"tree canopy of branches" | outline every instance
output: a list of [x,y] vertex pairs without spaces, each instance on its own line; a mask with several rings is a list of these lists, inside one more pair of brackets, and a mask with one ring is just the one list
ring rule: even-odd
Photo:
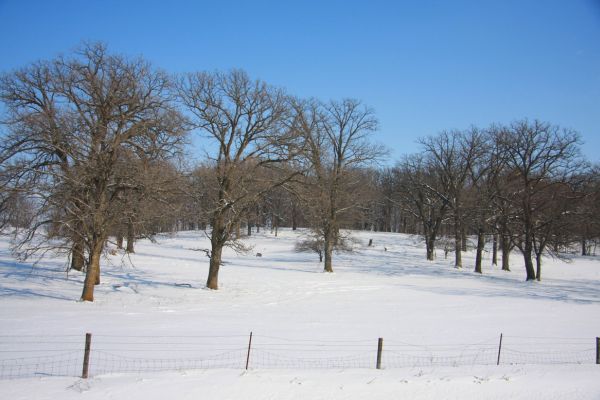
[[440,179],[434,166],[429,160],[415,153],[404,158],[394,170],[395,179],[397,187],[395,196],[397,204],[406,212],[414,217],[422,226],[422,231],[426,246],[426,254],[427,260],[434,261],[435,251],[435,243],[443,223],[447,217],[450,206],[447,183]]
[[[508,176],[505,178],[513,184],[508,186],[511,190],[503,194],[505,200],[511,204],[515,213],[511,217],[510,227],[513,241],[522,253],[524,258],[527,280],[541,279],[541,255],[547,243],[543,233],[548,227],[548,223],[555,223],[561,212],[548,219],[543,215],[556,205],[557,196],[566,195],[567,191],[557,190],[563,185],[568,185],[569,179],[582,169],[578,145],[580,141],[578,133],[539,121],[530,122],[524,119],[507,126],[493,128],[494,139],[498,144]],[[537,255],[537,272],[534,268],[532,258],[534,251]]]
[[440,181],[440,187],[444,188],[444,192],[438,192],[438,195],[446,200],[447,208],[453,213],[455,249],[455,268],[462,268],[463,232],[465,228],[463,215],[464,211],[463,198],[470,173],[481,154],[481,142],[478,138],[479,134],[476,129],[464,132],[460,131],[442,132],[435,136],[424,138],[419,141],[423,147],[429,166]]
[[[523,255],[527,280],[541,280],[543,254],[555,255],[577,243],[584,255],[592,251],[590,244],[600,242],[600,185],[597,166],[591,169],[579,155],[579,134],[545,122],[522,120],[505,125],[444,132],[418,140],[423,151],[403,157],[394,168],[372,166],[385,155],[385,148],[371,142],[378,125],[374,111],[354,98],[328,102],[298,99],[239,70],[227,72],[199,72],[170,76],[141,59],[112,54],[103,44],[90,43],[68,55],[34,63],[0,76],[0,100],[4,104],[0,135],[0,228],[4,233],[15,227],[14,251],[23,258],[55,251],[70,255],[70,268],[86,272],[81,300],[94,300],[94,286],[100,282],[100,258],[111,236],[120,249],[127,236],[127,252],[133,252],[136,238],[179,229],[204,229],[210,240],[207,288],[218,289],[224,249],[229,246],[238,251],[248,250],[241,240],[241,223],[247,223],[248,234],[268,224],[276,236],[280,225],[302,226],[311,229],[297,245],[297,251],[315,251],[324,261],[324,272],[333,272],[333,251],[351,247],[343,229],[352,227],[418,234],[424,236],[427,260],[434,260],[437,240],[443,239],[447,252],[454,248],[454,267],[462,267],[467,235],[478,237],[474,272],[481,273],[487,234],[493,236],[493,264],[500,244],[503,270],[509,271],[509,253],[517,248]],[[188,132],[194,130],[206,139],[206,157],[183,172],[179,163]]]
[[273,188],[285,184],[295,172],[281,176],[274,180],[267,179],[261,170],[276,167],[290,160],[297,152],[297,141],[293,131],[288,129],[290,115],[289,98],[282,90],[272,87],[261,81],[250,79],[243,71],[235,70],[228,73],[193,73],[180,77],[177,86],[178,98],[192,116],[192,123],[195,128],[208,136],[215,146],[209,162],[212,169],[209,186],[211,190],[208,206],[211,228],[210,235],[211,247],[209,255],[210,261],[207,288],[218,289],[218,277],[223,248],[228,245],[241,250],[240,243],[234,233],[240,222],[264,195]]
[[0,160],[5,177],[4,187],[24,194],[36,204],[37,212],[29,231],[23,236],[19,248],[24,256],[62,246],[68,248],[84,246],[87,253],[85,282],[81,299],[93,302],[93,291],[100,278],[100,257],[111,228],[118,217],[118,204],[123,201],[123,193],[140,186],[136,174],[121,174],[119,164],[126,156],[138,160],[165,158],[173,154],[184,135],[183,117],[172,107],[168,93],[169,79],[165,73],[154,70],[146,61],[110,54],[103,44],[88,44],[71,56],[38,62],[0,77],[0,96],[8,111],[5,123],[7,130],[0,151]]
[[339,102],[334,101],[324,104],[314,101],[298,102],[295,108],[297,112],[296,129],[301,132],[306,144],[304,156],[309,171],[303,185],[305,189],[304,196],[312,221],[312,226],[324,247],[324,271],[333,272],[332,258],[334,247],[341,242],[340,231],[340,222],[343,217],[356,210],[360,202],[360,189],[359,168],[375,160],[384,153],[383,148],[370,142],[369,137],[377,129],[377,121],[372,110],[354,99],[346,99]]

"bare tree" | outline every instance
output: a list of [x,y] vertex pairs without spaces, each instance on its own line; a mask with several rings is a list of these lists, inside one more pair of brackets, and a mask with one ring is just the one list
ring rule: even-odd
[[394,170],[396,176],[397,188],[395,197],[398,205],[422,225],[422,234],[425,240],[427,260],[434,260],[436,241],[443,223],[447,217],[450,206],[450,201],[448,197],[448,189],[443,180],[439,179],[438,170],[424,157],[418,154],[414,154],[404,158]]
[[455,268],[462,268],[462,251],[466,243],[463,243],[463,233],[465,229],[463,221],[463,198],[472,166],[480,156],[481,146],[479,142],[477,129],[473,128],[469,131],[444,131],[437,135],[422,139],[419,141],[423,147],[425,153],[429,158],[431,165],[435,169],[443,187],[446,188],[448,204],[453,216],[455,247]]
[[223,248],[227,245],[241,247],[234,232],[250,209],[272,188],[282,185],[291,178],[289,174],[275,181],[261,179],[260,169],[275,168],[289,160],[297,151],[293,132],[287,128],[290,115],[288,96],[281,90],[274,88],[261,81],[252,81],[244,71],[235,70],[228,73],[191,73],[180,78],[177,86],[178,98],[191,115],[194,127],[209,137],[214,143],[214,151],[209,163],[214,172],[210,184],[212,192],[209,205],[211,226],[210,237],[211,243],[209,272],[206,286],[211,289],[218,289],[218,277]]
[[514,179],[513,192],[504,193],[505,200],[511,203],[518,212],[514,215],[512,231],[514,236],[513,241],[522,253],[525,261],[526,275],[527,280],[541,279],[541,264],[538,264],[537,274],[534,268],[532,258],[534,251],[536,233],[544,226],[542,214],[545,195],[550,187],[566,180],[580,168],[579,143],[579,135],[573,131],[548,124],[544,122],[522,120],[507,126],[494,129],[494,135],[503,156],[506,167]]
[[[168,94],[169,80],[166,74],[156,71],[144,60],[127,58],[109,53],[103,44],[84,45],[73,57],[62,57],[46,62],[39,62],[3,76],[0,81],[0,96],[8,111],[6,122],[9,132],[0,150],[2,167],[11,174],[14,186],[26,191],[38,203],[37,217],[21,243],[24,256],[62,246],[46,239],[59,238],[67,245],[84,243],[87,254],[85,282],[81,300],[93,301],[94,286],[100,280],[100,257],[111,228],[117,218],[115,206],[123,192],[137,185],[135,176],[119,180],[116,167],[124,153],[131,152],[138,157],[163,157],[174,151],[184,134],[183,119],[172,106]],[[32,242],[36,233],[45,239]],[[25,243],[34,244],[26,248]]]
[[582,256],[593,255],[593,250],[592,245],[597,244],[600,237],[600,166],[597,165],[584,172],[573,189],[581,195],[581,201],[576,205],[575,210],[570,214],[569,225],[567,231],[573,241],[579,242]]
[[314,230],[321,236],[324,248],[324,271],[333,273],[332,255],[336,244],[341,242],[340,229],[340,220],[358,206],[360,202],[356,192],[349,194],[361,186],[357,172],[360,167],[364,166],[385,154],[383,147],[370,143],[370,136],[377,128],[377,122],[373,110],[365,106],[359,101],[352,99],[345,99],[340,102],[332,101],[326,104],[321,104],[315,101],[298,102],[296,106],[297,114],[296,127],[302,134],[306,143],[305,157],[310,169],[305,182],[309,201]]

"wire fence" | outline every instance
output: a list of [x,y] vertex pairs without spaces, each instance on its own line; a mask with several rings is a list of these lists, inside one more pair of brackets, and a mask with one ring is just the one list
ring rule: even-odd
[[377,340],[304,340],[261,335],[201,336],[134,336],[94,335],[86,360],[85,335],[38,336],[32,335],[0,336],[0,380],[41,376],[93,376],[110,373],[139,373],[165,371],[224,368],[229,369],[335,369],[380,367],[385,369],[415,367],[492,365],[501,364],[589,364],[600,363],[600,338],[577,338],[502,336],[477,343],[411,343],[395,340],[385,340],[380,347]]

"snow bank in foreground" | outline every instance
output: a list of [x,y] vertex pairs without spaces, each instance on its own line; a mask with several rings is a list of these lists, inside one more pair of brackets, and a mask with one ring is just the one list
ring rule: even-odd
[[599,366],[499,366],[501,367],[415,369],[379,371],[365,370],[285,371],[280,370],[260,371],[208,370],[150,374],[142,376],[132,375],[105,375],[85,380],[70,378],[46,378],[6,381],[0,382],[0,392],[3,398],[12,400],[31,399],[43,400],[72,399],[100,400],[113,399],[143,400],[186,399],[242,399],[246,400],[261,399],[291,400],[296,399],[344,399],[348,400],[381,399],[503,399],[549,400],[556,399],[598,399],[600,395]]

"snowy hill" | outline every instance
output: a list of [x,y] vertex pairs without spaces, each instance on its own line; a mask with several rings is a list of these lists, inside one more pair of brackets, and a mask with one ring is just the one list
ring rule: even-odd
[[[399,395],[409,398],[598,398],[600,394],[599,366],[595,364],[595,337],[600,335],[600,259],[571,256],[571,263],[545,259],[543,282],[525,282],[522,260],[517,252],[513,253],[510,273],[491,266],[488,253],[482,276],[471,272],[475,254],[464,254],[464,270],[456,270],[440,251],[436,262],[427,262],[420,238],[397,234],[357,232],[354,252],[335,254],[333,274],[324,274],[316,254],[294,252],[299,233],[281,229],[278,236],[264,231],[245,240],[254,250],[241,256],[228,249],[224,255],[219,292],[204,289],[209,261],[201,250],[209,245],[202,231],[159,236],[156,243],[140,241],[131,257],[118,252],[103,260],[102,283],[96,290],[95,303],[78,303],[84,276],[73,272],[66,276],[64,258],[47,259],[35,266],[15,261],[8,251],[8,242],[2,238],[0,253],[0,353],[3,360],[26,357],[47,357],[62,348],[80,354],[85,332],[93,333],[91,379],[83,380],[73,377],[36,377],[0,380],[0,397],[5,398],[161,398],[168,394],[177,398],[388,398]],[[198,359],[208,353],[222,369],[192,369],[195,364],[175,363],[170,370],[167,360]],[[374,370],[378,337],[384,338],[383,370]],[[250,331],[254,335],[249,372],[243,371]],[[500,332],[504,337],[501,366],[495,366]],[[80,363],[76,360],[73,375],[79,374]],[[130,374],[106,373],[136,371]]]

